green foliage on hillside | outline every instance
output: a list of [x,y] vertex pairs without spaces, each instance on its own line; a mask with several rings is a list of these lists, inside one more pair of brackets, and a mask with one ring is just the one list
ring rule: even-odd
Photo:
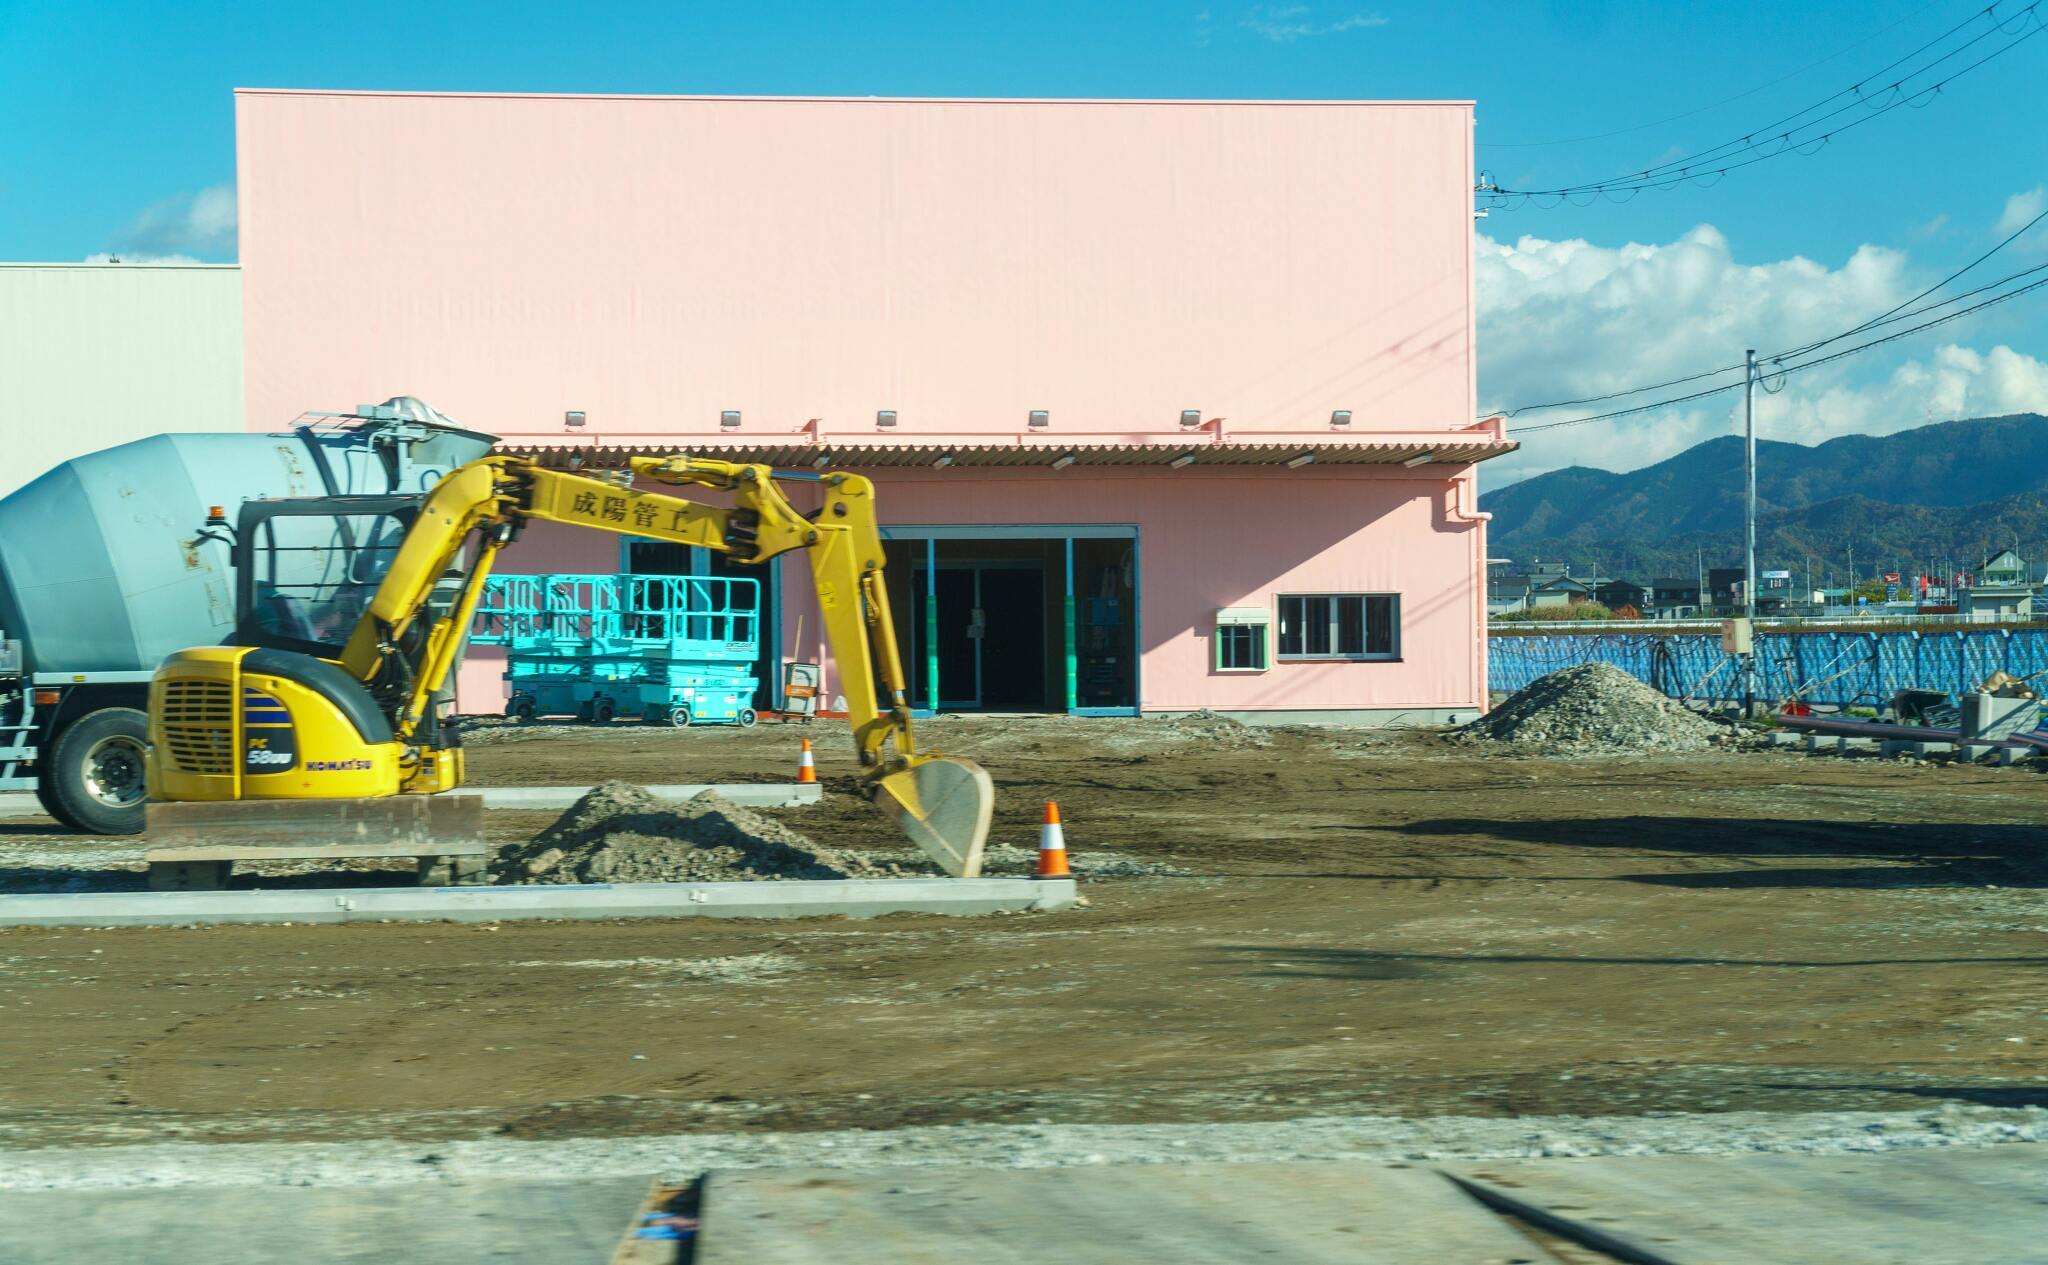
[[[1759,564],[1798,568],[1808,557],[1842,575],[1852,546],[1862,575],[1882,564],[1947,558],[1966,570],[2018,539],[2021,554],[2037,565],[2048,560],[2048,416],[2028,414],[1936,424],[1881,437],[1851,436],[1812,446],[1760,441],[1758,462]],[[1702,549],[1708,566],[1736,565],[1742,546],[1742,444],[1737,437],[1718,437],[1644,470],[1621,474],[1581,467],[1551,472],[1485,495],[1480,505],[1494,515],[1487,547],[1496,556],[1568,560],[1575,568],[1642,578],[1664,575],[1691,577]]]

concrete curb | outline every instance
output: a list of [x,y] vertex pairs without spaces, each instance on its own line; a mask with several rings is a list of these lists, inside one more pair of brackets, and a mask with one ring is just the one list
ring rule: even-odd
[[[779,783],[752,783],[748,784],[672,784],[651,786],[646,789],[660,798],[681,802],[707,790],[714,790],[737,805],[752,807],[796,807],[819,803],[823,790],[819,784]],[[455,793],[482,795],[486,809],[566,809],[591,788],[572,786],[528,787],[466,787]],[[41,815],[43,811],[34,794],[29,792],[0,793],[0,818]]]
[[401,888],[17,895],[0,897],[0,926],[89,926],[93,927],[405,921],[489,922],[545,919],[873,917],[893,913],[960,915],[1070,909],[1078,902],[1076,881],[1018,878],[823,880],[592,885],[548,885],[458,888]]

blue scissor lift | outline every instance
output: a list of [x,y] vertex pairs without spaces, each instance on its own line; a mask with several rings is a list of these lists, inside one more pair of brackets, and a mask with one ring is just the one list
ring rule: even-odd
[[505,714],[524,721],[564,715],[599,724],[624,715],[679,726],[702,722],[752,726],[760,630],[759,581],[726,577],[556,574],[494,576],[487,580],[472,631],[471,644],[505,647],[510,694]]

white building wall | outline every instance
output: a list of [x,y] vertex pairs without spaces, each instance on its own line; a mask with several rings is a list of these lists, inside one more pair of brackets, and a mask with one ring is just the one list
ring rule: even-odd
[[241,275],[236,265],[0,264],[0,495],[5,495],[59,463],[86,453],[162,432],[231,432],[243,430]]

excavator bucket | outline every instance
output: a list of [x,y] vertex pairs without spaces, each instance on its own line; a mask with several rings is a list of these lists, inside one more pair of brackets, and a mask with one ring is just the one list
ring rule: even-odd
[[924,853],[953,877],[977,877],[981,870],[984,847],[991,823],[994,796],[991,778],[978,764],[962,759],[941,756],[924,758],[878,780],[874,800]]

